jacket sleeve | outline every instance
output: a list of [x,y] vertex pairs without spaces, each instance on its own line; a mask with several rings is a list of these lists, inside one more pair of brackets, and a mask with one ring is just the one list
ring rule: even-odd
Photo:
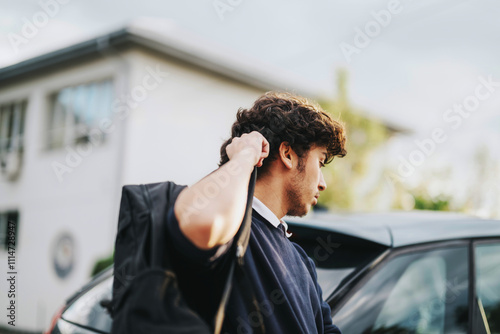
[[332,323],[331,309],[327,302],[324,301],[321,287],[318,282],[317,278],[316,267],[313,260],[307,256],[311,273],[316,285],[316,287],[321,304],[321,310],[323,322],[323,334],[342,334],[339,328]]
[[332,323],[331,310],[329,305],[324,301],[321,307],[322,309],[323,318],[324,322],[324,333],[333,334],[341,334],[340,330],[337,326]]
[[209,250],[203,250],[196,247],[182,232],[174,212],[174,207],[172,206],[167,213],[166,224],[167,239],[175,254],[178,258],[182,258],[186,265],[190,265],[201,268],[200,269],[212,267],[226,258],[230,257],[231,255],[229,251],[234,238],[225,244],[213,248]]

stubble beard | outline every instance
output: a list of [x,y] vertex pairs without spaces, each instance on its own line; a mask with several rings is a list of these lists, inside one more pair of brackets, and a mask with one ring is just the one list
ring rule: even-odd
[[291,181],[288,185],[286,189],[286,196],[288,203],[288,208],[287,215],[290,216],[300,217],[305,216],[308,212],[307,204],[302,201],[302,196],[305,192],[305,191],[302,185],[302,181],[304,177],[304,169],[298,171],[297,175],[294,176]]

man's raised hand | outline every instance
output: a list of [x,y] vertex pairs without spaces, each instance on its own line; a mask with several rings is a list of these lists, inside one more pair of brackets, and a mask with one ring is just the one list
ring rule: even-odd
[[254,132],[244,134],[240,137],[234,137],[231,142],[226,148],[226,152],[230,160],[236,157],[241,157],[248,161],[252,163],[252,167],[253,166],[261,167],[265,158],[268,157],[270,148],[269,143],[265,137],[260,133],[256,131],[252,131]]

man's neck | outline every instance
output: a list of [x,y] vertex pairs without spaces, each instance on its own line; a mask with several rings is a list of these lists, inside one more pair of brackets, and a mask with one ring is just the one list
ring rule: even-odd
[[276,179],[273,181],[268,178],[257,181],[255,188],[254,195],[256,197],[274,213],[278,219],[282,219],[286,214],[286,210],[283,204],[284,204],[283,192],[281,191],[282,187],[279,181]]

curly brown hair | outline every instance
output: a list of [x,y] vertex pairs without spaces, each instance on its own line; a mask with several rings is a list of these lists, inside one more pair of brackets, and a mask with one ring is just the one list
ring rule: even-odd
[[220,150],[221,158],[218,166],[225,164],[229,159],[226,152],[226,148],[231,142],[234,137],[239,137],[245,133],[256,131],[260,132],[268,141],[270,145],[269,156],[263,161],[263,165],[260,169],[261,173],[266,172],[271,162],[277,159],[281,142],[287,142],[300,158],[299,165],[304,155],[310,150],[313,145],[327,148],[327,158],[324,164],[332,162],[334,156],[344,157],[346,155],[345,144],[346,138],[343,124],[335,120],[318,105],[303,97],[283,92],[267,92],[255,101],[254,105],[249,109],[240,108],[237,113],[237,118],[231,128],[231,138],[224,142]]

